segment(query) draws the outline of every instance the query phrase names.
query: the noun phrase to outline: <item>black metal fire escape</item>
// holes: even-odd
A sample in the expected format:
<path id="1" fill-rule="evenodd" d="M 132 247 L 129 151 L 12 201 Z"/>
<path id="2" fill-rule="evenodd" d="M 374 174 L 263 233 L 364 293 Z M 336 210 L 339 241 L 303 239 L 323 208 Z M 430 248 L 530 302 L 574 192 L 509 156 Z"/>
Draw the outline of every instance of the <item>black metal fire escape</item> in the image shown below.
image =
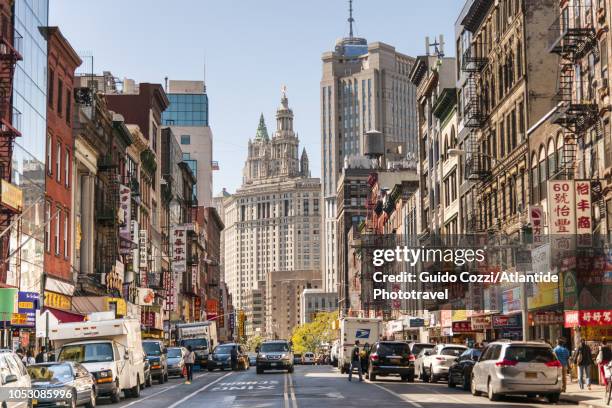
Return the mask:
<path id="1" fill-rule="evenodd" d="M 464 126 L 469 129 L 469 134 L 465 142 L 465 173 L 467 178 L 475 182 L 472 193 L 479 188 L 480 184 L 491 176 L 491 166 L 490 157 L 483 150 L 480 139 L 483 127 L 487 119 L 486 109 L 483 105 L 482 101 L 480 81 L 482 71 L 489 60 L 484 56 L 485 45 L 474 41 L 462 56 L 461 69 L 467 76 L 465 84 L 463 88 L 465 104 L 464 109 Z M 467 230 L 471 232 L 479 232 L 484 228 L 477 206 L 477 199 L 473 198 L 467 216 L 468 221 Z"/>
<path id="2" fill-rule="evenodd" d="M 587 14 L 585 7 L 567 7 L 562 10 L 559 17 L 550 28 L 550 52 L 556 54 L 560 57 L 557 96 L 560 103 L 552 122 L 562 127 L 564 132 L 564 147 L 558 176 L 569 179 L 574 178 L 577 149 L 588 130 L 595 128 L 598 137 L 602 135 L 603 129 L 599 120 L 599 109 L 593 94 L 584 91 L 590 89 L 591 85 L 584 75 L 580 75 L 576 68 L 582 60 L 591 53 L 595 58 L 599 58 L 599 52 L 596 34 L 592 21 L 586 18 Z M 573 14 L 570 19 L 570 10 Z"/>
<path id="3" fill-rule="evenodd" d="M 8 183 L 12 183 L 12 167 L 14 140 L 22 134 L 14 127 L 17 121 L 17 112 L 13 110 L 12 101 L 14 74 L 16 63 L 23 58 L 18 50 L 22 38 L 14 31 L 9 7 L 3 3 L 0 12 L 1 19 L 0 36 L 0 179 Z M 10 233 L 3 233 L 12 227 L 14 217 L 17 213 L 17 209 L 0 205 L 0 259 L 7 259 L 10 253 L 9 245 Z M 6 282 L 8 262 L 1 262 L 0 267 L 0 282 Z M 4 192 L 0 191 L 0 195 Z"/>
<path id="4" fill-rule="evenodd" d="M 98 179 L 99 193 L 96 201 L 96 218 L 101 230 L 100 243 L 99 248 L 101 249 L 98 260 L 98 272 L 101 274 L 109 273 L 115 265 L 119 252 L 119 245 L 118 234 L 119 222 L 118 218 L 119 208 L 119 192 L 121 179 L 119 173 L 119 164 L 117 159 L 113 153 L 109 152 L 98 160 Z"/>

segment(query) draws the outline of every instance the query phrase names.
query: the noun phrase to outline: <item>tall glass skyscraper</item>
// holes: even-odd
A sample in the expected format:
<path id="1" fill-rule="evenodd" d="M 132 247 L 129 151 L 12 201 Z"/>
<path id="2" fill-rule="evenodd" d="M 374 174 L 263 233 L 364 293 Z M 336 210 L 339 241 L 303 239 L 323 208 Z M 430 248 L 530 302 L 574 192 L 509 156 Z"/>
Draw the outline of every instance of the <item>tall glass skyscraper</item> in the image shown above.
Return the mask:
<path id="1" fill-rule="evenodd" d="M 15 46 L 24 59 L 17 63 L 14 76 L 13 101 L 13 125 L 21 132 L 21 137 L 16 138 L 13 154 L 13 182 L 23 190 L 23 215 L 20 228 L 13 227 L 11 231 L 10 251 L 15 252 L 9 262 L 10 268 L 7 284 L 18 286 L 22 291 L 40 291 L 42 287 L 44 252 L 45 222 L 52 214 L 45 214 L 45 164 L 47 88 L 47 42 L 39 28 L 48 26 L 49 0 L 16 0 L 14 4 L 15 34 Z"/>

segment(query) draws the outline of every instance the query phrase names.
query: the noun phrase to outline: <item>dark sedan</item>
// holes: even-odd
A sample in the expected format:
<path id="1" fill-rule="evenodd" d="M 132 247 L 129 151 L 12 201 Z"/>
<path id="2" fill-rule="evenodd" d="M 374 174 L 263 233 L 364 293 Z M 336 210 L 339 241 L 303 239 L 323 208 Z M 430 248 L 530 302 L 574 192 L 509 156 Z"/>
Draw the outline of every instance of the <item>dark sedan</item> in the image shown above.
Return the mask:
<path id="1" fill-rule="evenodd" d="M 225 370 L 226 369 L 232 369 L 231 360 L 231 354 L 234 349 L 237 355 L 236 369 L 241 370 L 247 370 L 249 367 L 249 359 L 242 346 L 234 343 L 225 343 L 217 346 L 213 352 L 211 358 L 208 359 L 207 366 L 208 372 L 217 369 Z"/>
<path id="2" fill-rule="evenodd" d="M 53 362 L 30 365 L 26 368 L 30 376 L 33 390 L 39 390 L 56 391 L 60 398 L 38 399 L 32 399 L 32 406 L 37 407 L 69 406 L 73 408 L 79 405 L 85 405 L 89 408 L 94 408 L 96 405 L 96 393 L 95 382 L 92 376 L 81 364 L 73 362 L 62 362 L 60 363 Z"/>
<path id="3" fill-rule="evenodd" d="M 471 373 L 474 366 L 478 360 L 481 354 L 481 350 L 472 348 L 463 352 L 454 362 L 449 369 L 448 386 L 452 388 L 459 384 L 465 390 L 470 390 Z"/>

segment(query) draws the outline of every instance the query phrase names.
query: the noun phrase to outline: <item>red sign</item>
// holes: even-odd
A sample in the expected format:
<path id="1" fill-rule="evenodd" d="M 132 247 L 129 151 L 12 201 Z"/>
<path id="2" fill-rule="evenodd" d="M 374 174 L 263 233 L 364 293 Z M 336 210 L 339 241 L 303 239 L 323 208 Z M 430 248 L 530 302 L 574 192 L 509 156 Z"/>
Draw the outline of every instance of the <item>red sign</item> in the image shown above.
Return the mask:
<path id="1" fill-rule="evenodd" d="M 452 322 L 452 329 L 453 333 L 459 333 L 472 332 L 473 330 L 470 321 L 462 321 L 458 322 Z"/>
<path id="2" fill-rule="evenodd" d="M 564 325 L 566 328 L 592 326 L 603 326 L 612 325 L 612 310 L 580 310 L 578 311 L 565 311 L 565 323 Z"/>
<path id="3" fill-rule="evenodd" d="M 531 312 L 529 316 L 533 324 L 540 325 L 545 325 L 560 324 L 564 323 L 564 317 L 561 312 L 551 311 L 540 311 L 538 312 L 532 313 Z"/>
<path id="4" fill-rule="evenodd" d="M 215 319 L 217 317 L 218 313 L 218 301 L 215 299 L 209 299 L 207 300 L 206 301 L 206 312 L 207 320 Z"/>
<path id="5" fill-rule="evenodd" d="M 201 299 L 198 295 L 194 300 L 194 314 L 197 320 L 199 320 L 201 317 Z"/>

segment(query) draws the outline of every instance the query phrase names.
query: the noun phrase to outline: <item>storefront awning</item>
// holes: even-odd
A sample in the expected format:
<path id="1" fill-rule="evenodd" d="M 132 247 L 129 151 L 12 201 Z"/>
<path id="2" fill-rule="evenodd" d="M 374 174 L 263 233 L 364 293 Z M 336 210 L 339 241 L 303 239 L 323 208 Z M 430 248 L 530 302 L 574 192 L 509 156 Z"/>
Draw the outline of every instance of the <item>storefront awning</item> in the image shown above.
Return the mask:
<path id="1" fill-rule="evenodd" d="M 43 309 L 43 312 L 48 310 L 58 321 L 59 323 L 63 323 L 80 322 L 85 320 L 85 316 L 80 314 L 47 307 Z"/>

